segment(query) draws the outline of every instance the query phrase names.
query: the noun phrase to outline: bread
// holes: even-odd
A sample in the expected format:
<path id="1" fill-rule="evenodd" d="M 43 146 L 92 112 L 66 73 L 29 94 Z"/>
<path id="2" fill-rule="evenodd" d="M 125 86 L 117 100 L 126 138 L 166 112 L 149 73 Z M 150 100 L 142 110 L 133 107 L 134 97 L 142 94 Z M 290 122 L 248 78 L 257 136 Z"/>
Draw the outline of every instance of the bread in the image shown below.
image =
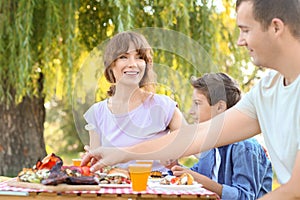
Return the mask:
<path id="1" fill-rule="evenodd" d="M 107 176 L 119 176 L 129 179 L 130 175 L 129 177 L 129 173 L 126 169 L 118 168 L 112 168 L 107 174 Z"/>
<path id="2" fill-rule="evenodd" d="M 158 171 L 151 171 L 150 176 L 154 178 L 162 178 L 163 177 L 162 172 Z"/>
<path id="3" fill-rule="evenodd" d="M 188 173 L 183 173 L 179 178 L 179 185 L 192 185 L 194 181 L 194 179 L 192 175 Z"/>

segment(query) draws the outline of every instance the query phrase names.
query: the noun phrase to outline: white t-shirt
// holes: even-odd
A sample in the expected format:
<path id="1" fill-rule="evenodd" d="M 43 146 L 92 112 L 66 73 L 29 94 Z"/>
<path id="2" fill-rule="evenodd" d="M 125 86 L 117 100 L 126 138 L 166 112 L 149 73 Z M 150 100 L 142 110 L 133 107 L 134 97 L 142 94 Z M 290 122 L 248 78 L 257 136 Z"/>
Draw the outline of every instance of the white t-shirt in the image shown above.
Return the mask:
<path id="1" fill-rule="evenodd" d="M 218 176 L 221 163 L 221 158 L 218 148 L 215 148 L 215 164 L 213 168 L 212 179 L 213 180 L 217 182 L 218 182 Z"/>
<path id="2" fill-rule="evenodd" d="M 300 76 L 288 86 L 284 86 L 284 77 L 279 73 L 275 71 L 270 71 L 268 75 L 264 78 L 248 93 L 241 100 L 235 107 L 242 112 L 253 118 L 258 119 L 261 130 L 263 134 L 264 140 L 277 176 L 280 183 L 285 183 L 290 179 L 296 157 L 297 151 L 300 150 Z"/>

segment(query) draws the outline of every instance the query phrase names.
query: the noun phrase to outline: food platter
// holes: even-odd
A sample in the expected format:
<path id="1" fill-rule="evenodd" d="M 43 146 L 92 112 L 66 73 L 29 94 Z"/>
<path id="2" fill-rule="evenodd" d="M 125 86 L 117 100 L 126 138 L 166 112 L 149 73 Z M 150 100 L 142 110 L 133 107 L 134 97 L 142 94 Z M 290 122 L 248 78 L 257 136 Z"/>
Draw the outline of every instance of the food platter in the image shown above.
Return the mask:
<path id="1" fill-rule="evenodd" d="M 112 167 L 104 171 L 97 173 L 91 173 L 88 166 L 84 166 L 80 167 L 76 166 L 64 166 L 61 158 L 53 153 L 46 156 L 42 161 L 38 160 L 35 166 L 31 168 L 24 168 L 18 175 L 16 179 L 10 180 L 7 184 L 10 186 L 33 189 L 40 191 L 52 191 L 56 192 L 73 191 L 86 191 L 91 190 L 96 191 L 101 189 L 99 188 L 131 188 L 131 183 L 128 170 L 116 167 Z M 148 183 L 148 187 L 156 190 L 181 191 L 189 191 L 201 189 L 202 185 L 194 181 L 193 177 L 189 173 L 184 173 L 178 177 L 169 175 L 163 176 L 161 172 L 153 171 L 153 173 L 149 178 Z"/>
<path id="2" fill-rule="evenodd" d="M 34 183 L 22 182 L 15 180 L 17 179 L 12 179 L 7 182 L 7 185 L 10 186 L 21 188 L 26 188 L 40 190 L 57 192 L 74 191 L 96 191 L 100 190 L 101 186 L 97 185 L 77 185 L 59 184 L 55 186 L 53 185 L 44 185 L 40 183 Z"/>

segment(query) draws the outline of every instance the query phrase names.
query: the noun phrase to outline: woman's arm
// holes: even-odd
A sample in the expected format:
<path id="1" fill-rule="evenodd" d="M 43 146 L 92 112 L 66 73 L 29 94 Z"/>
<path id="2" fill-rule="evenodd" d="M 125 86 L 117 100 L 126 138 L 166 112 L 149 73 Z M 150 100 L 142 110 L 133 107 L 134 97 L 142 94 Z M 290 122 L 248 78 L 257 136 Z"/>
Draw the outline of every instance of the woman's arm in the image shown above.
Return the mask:
<path id="1" fill-rule="evenodd" d="M 184 118 L 182 114 L 178 108 L 176 107 L 173 115 L 171 120 L 169 124 L 169 128 L 171 132 L 172 131 L 179 130 L 182 124 L 184 125 L 188 124 L 187 123 Z"/>
<path id="2" fill-rule="evenodd" d="M 89 142 L 89 147 L 92 151 L 93 150 L 101 146 L 100 137 L 99 139 L 99 134 L 97 134 L 94 130 L 90 130 L 89 133 L 89 139 L 90 137 Z"/>

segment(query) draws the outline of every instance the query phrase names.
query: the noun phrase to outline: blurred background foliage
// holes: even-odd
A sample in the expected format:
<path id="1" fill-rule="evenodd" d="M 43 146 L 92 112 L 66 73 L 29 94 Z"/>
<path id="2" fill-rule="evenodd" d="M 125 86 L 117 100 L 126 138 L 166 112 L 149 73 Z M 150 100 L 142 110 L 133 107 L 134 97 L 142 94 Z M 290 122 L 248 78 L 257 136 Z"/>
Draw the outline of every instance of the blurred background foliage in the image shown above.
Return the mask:
<path id="1" fill-rule="evenodd" d="M 186 35 L 200 44 L 211 58 L 219 71 L 226 72 L 236 79 L 240 85 L 243 91 L 247 91 L 260 76 L 260 69 L 252 66 L 247 55 L 243 48 L 238 48 L 236 42 L 238 35 L 235 19 L 234 1 L 229 0 L 217 1 L 212 0 L 204 1 L 199 0 L 195 1 L 169 0 L 165 1 L 151 0 L 136 1 L 120 0 L 116 0 L 112 1 L 108 0 L 80 0 L 80 6 L 75 16 L 78 26 L 78 39 L 81 45 L 84 45 L 84 50 L 89 52 L 109 38 L 119 32 L 141 28 L 156 27 L 177 31 Z M 179 56 L 178 56 L 159 49 L 154 50 L 154 63 L 163 63 L 171 69 L 164 68 L 156 69 L 160 86 L 157 92 L 167 94 L 177 100 L 186 117 L 191 103 L 191 90 L 187 90 L 186 87 L 174 94 L 166 86 L 179 89 L 181 85 L 175 86 L 184 77 L 188 80 L 191 75 L 200 76 L 207 71 L 197 71 L 191 65 L 188 60 L 183 59 Z M 106 94 L 107 84 L 101 84 L 94 100 L 98 101 L 106 98 Z M 186 99 L 179 98 L 178 94 L 185 94 Z M 172 73 L 168 70 L 176 70 L 179 74 Z M 67 138 L 66 133 L 73 133 L 65 130 L 63 132 Z M 85 60 L 79 60 L 82 64 Z M 57 111 L 52 113 L 57 115 Z M 102 79 L 101 82 L 106 81 Z"/>
<path id="2" fill-rule="evenodd" d="M 43 98 L 46 111 L 46 115 L 43 132 L 47 153 L 54 152 L 65 157 L 68 163 L 70 157 L 76 157 L 83 149 L 82 127 L 76 127 L 74 116 L 74 109 L 72 93 L 78 80 L 78 73 L 88 58 L 91 52 L 99 45 L 117 33 L 128 30 L 151 27 L 162 28 L 182 33 L 194 40 L 204 49 L 219 71 L 227 73 L 237 80 L 244 92 L 248 91 L 249 89 L 261 75 L 263 71 L 251 64 L 245 50 L 237 47 L 236 43 L 238 32 L 235 21 L 235 0 L 193 0 L 189 1 L 179 0 L 68 0 L 6 0 L 0 2 L 0 105 L 6 106 L 21 103 L 25 96 Z M 163 64 L 169 68 L 157 69 L 159 86 L 157 92 L 172 96 L 176 100 L 186 117 L 191 101 L 191 88 L 181 87 L 182 76 L 188 81 L 191 75 L 200 76 L 207 71 L 197 71 L 188 60 L 158 49 L 154 51 L 154 62 Z M 98 101 L 106 98 L 106 89 L 108 85 L 102 82 L 95 96 L 91 101 Z M 172 93 L 171 87 L 177 88 L 176 93 Z M 42 93 L 37 92 L 42 83 Z M 86 105 L 80 109 L 84 110 L 91 105 Z M 87 101 L 84 95 L 82 104 Z M 185 94 L 186 98 L 182 99 L 181 94 Z M 42 82 L 38 81 L 42 74 Z M 168 73 L 174 70 L 178 73 Z"/>

